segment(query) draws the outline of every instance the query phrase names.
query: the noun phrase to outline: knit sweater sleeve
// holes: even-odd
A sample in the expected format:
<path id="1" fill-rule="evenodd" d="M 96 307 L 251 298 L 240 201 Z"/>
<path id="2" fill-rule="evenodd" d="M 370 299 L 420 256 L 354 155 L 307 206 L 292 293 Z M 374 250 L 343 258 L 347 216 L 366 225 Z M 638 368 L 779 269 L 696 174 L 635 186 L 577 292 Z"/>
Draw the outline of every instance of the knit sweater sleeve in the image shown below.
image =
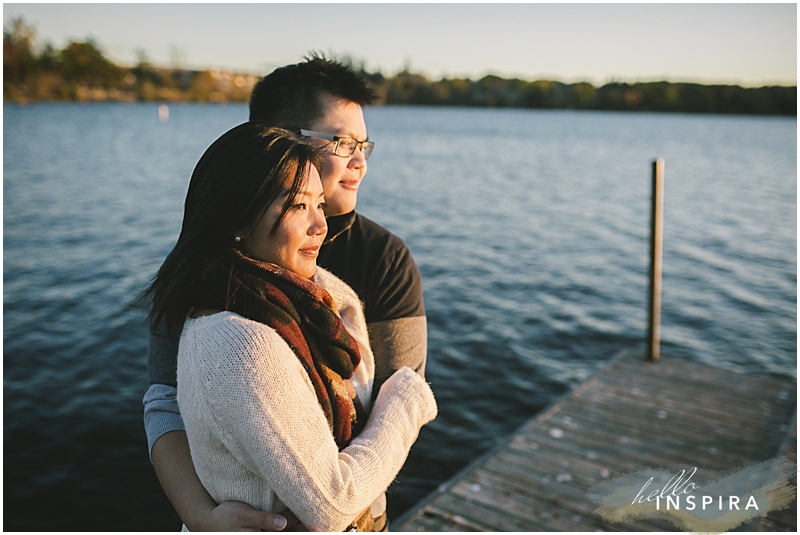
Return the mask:
<path id="1" fill-rule="evenodd" d="M 226 312 L 202 329 L 185 331 L 179 354 L 179 398 L 193 454 L 208 457 L 195 463 L 200 477 L 215 499 L 243 498 L 240 489 L 230 494 L 225 489 L 226 483 L 237 486 L 237 474 L 244 470 L 258 475 L 286 506 L 311 530 L 341 531 L 387 488 L 402 466 L 421 427 L 436 416 L 436 405 L 430 388 L 418 375 L 407 368 L 399 371 L 383 386 L 364 430 L 347 448 L 339 452 L 306 374 L 295 355 L 281 337 L 272 328 Z M 209 427 L 222 447 L 195 443 L 192 436 L 207 440 L 210 435 L 192 432 L 197 425 Z M 240 467 L 231 467 L 226 477 L 223 473 L 226 451 Z M 253 496 L 252 504 L 258 503 L 258 497 Z"/>

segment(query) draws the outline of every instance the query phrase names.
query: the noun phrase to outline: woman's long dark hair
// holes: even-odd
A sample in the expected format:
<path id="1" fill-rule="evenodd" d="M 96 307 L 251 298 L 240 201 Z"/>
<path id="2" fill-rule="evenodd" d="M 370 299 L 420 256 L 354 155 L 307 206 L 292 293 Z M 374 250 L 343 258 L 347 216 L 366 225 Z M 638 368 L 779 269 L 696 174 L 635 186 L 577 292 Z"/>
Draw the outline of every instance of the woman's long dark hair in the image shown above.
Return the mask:
<path id="1" fill-rule="evenodd" d="M 193 304 L 192 286 L 205 269 L 208 260 L 233 249 L 235 232 L 250 228 L 264 213 L 266 209 L 289 190 L 273 233 L 285 215 L 299 191 L 305 186 L 308 166 L 313 165 L 319 169 L 319 154 L 312 146 L 290 131 L 255 123 L 245 123 L 226 132 L 207 149 L 194 169 L 187 193 L 182 229 L 176 245 L 143 295 L 145 302 L 150 305 L 149 321 L 154 324 L 163 324 L 169 330 L 180 328 Z"/>

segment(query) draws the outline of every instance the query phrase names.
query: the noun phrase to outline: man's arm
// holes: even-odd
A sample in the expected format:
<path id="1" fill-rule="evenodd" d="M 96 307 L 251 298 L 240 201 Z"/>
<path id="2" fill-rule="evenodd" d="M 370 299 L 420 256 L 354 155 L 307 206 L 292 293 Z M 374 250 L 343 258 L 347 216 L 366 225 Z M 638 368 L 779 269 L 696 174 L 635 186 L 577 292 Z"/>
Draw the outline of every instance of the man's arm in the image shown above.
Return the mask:
<path id="1" fill-rule="evenodd" d="M 375 359 L 374 398 L 385 380 L 402 367 L 407 366 L 424 378 L 427 352 L 427 325 L 425 316 L 416 316 L 372 323 L 368 324 L 369 338 Z"/>
<path id="2" fill-rule="evenodd" d="M 165 330 L 151 328 L 148 349 L 148 376 L 152 384 L 144 396 L 144 421 L 151 458 L 158 478 L 163 490 L 187 528 L 193 531 L 254 531 L 258 530 L 277 531 L 297 524 L 296 518 L 290 513 L 284 516 L 257 511 L 245 503 L 227 502 L 217 505 L 205 489 L 196 474 L 191 458 L 188 444 L 176 398 L 176 366 L 178 343 L 178 334 L 169 334 Z"/>
<path id="3" fill-rule="evenodd" d="M 186 433 L 182 431 L 174 431 L 162 435 L 154 444 L 151 455 L 156 473 L 163 490 L 187 527 L 191 531 L 278 531 L 296 524 L 298 520 L 292 515 L 287 518 L 276 514 L 260 512 L 241 502 L 227 502 L 217 505 L 205 489 L 196 474 L 191 458 Z"/>
<path id="4" fill-rule="evenodd" d="M 373 391 L 373 398 L 383 382 L 400 368 L 407 366 L 424 378 L 427 355 L 427 323 L 424 306 L 422 278 L 407 246 L 395 236 L 390 243 L 392 252 L 386 251 L 380 258 L 369 282 L 365 303 L 370 341 L 375 358 L 375 385 Z"/>

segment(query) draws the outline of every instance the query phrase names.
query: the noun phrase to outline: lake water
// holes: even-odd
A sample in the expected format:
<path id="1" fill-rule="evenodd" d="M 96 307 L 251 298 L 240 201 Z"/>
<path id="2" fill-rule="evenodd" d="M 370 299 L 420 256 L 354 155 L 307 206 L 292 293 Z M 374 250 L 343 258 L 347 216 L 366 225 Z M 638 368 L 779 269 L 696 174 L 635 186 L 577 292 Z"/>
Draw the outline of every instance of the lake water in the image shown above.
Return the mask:
<path id="1" fill-rule="evenodd" d="M 406 240 L 422 272 L 429 329 L 428 375 L 439 403 L 440 417 L 424 429 L 390 494 L 390 514 L 396 516 L 624 349 L 645 349 L 651 161 L 660 156 L 666 159 L 662 349 L 663 359 L 689 359 L 747 374 L 768 372 L 796 378 L 797 362 L 797 127 L 795 118 L 444 108 L 383 107 L 367 110 L 368 131 L 377 144 L 359 198 L 359 210 Z M 184 197 L 191 171 L 205 148 L 220 134 L 247 118 L 246 105 L 170 105 L 169 121 L 159 122 L 156 104 L 42 104 L 23 107 L 4 105 L 4 260 L 4 528 L 8 530 L 178 530 L 181 524 L 160 490 L 148 459 L 141 417 L 147 336 L 136 298 L 173 245 L 179 231 Z"/>

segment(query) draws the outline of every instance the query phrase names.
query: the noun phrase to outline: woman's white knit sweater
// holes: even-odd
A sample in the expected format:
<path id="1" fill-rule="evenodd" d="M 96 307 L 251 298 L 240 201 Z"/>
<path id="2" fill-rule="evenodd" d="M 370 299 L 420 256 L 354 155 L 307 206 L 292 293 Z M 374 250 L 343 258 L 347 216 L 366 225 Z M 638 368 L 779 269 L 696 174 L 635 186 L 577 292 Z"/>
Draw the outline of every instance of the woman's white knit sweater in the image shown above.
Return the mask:
<path id="1" fill-rule="evenodd" d="M 231 500 L 245 502 L 259 510 L 280 513 L 289 508 L 309 530 L 341 531 L 386 490 L 404 463 L 421 427 L 436 416 L 436 404 L 428 383 L 407 367 L 397 371 L 382 387 L 363 431 L 339 452 L 307 374 L 287 343 L 271 328 L 230 312 L 224 312 L 187 320 L 180 341 L 178 357 L 178 401 L 197 475 L 216 502 Z M 374 368 L 363 311 L 356 295 L 344 282 L 320 268 L 314 280 L 331 294 L 346 327 L 359 344 L 362 360 L 351 382 L 368 411 Z"/>

